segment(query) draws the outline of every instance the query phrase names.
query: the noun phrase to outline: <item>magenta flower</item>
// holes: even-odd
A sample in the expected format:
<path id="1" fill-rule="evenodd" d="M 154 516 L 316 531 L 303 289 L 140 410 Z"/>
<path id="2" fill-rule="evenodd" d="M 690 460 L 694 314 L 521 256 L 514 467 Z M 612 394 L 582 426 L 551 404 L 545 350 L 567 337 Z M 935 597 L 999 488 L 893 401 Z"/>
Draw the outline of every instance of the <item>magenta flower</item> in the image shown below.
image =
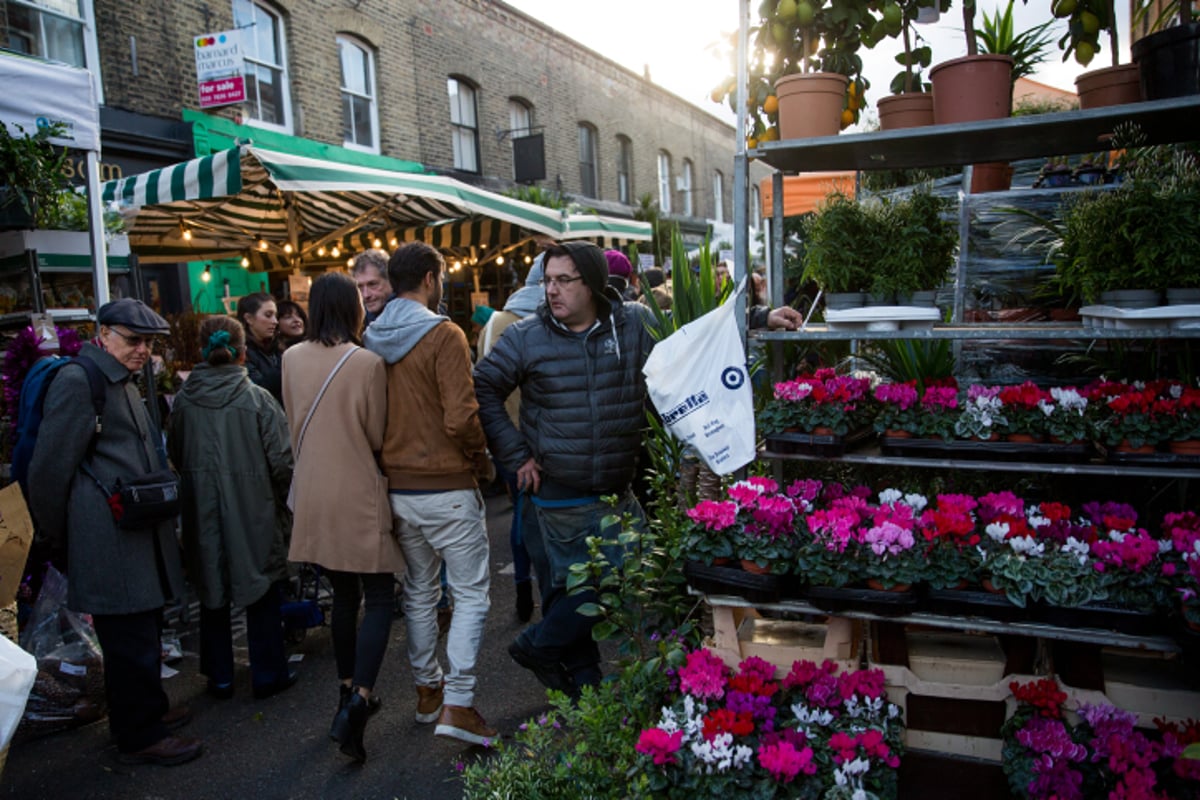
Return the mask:
<path id="1" fill-rule="evenodd" d="M 686 663 L 678 672 L 681 691 L 700 699 L 718 699 L 723 696 L 726 683 L 727 670 L 723 661 L 707 649 L 699 649 L 688 654 Z"/>
<path id="2" fill-rule="evenodd" d="M 810 776 L 816 772 L 817 766 L 813 761 L 813 752 L 811 748 L 805 747 L 799 750 L 788 741 L 780 741 L 775 743 L 763 745 L 758 751 L 757 756 L 760 765 L 769 772 L 776 781 L 789 784 L 800 772 Z"/>
<path id="3" fill-rule="evenodd" d="M 738 508 L 737 502 L 704 500 L 686 512 L 690 519 L 713 531 L 722 531 L 734 525 Z"/>
<path id="4" fill-rule="evenodd" d="M 678 763 L 674 755 L 681 747 L 683 735 L 682 729 L 673 733 L 668 733 L 656 727 L 642 731 L 636 745 L 637 752 L 652 756 L 655 765 L 672 765 Z"/>

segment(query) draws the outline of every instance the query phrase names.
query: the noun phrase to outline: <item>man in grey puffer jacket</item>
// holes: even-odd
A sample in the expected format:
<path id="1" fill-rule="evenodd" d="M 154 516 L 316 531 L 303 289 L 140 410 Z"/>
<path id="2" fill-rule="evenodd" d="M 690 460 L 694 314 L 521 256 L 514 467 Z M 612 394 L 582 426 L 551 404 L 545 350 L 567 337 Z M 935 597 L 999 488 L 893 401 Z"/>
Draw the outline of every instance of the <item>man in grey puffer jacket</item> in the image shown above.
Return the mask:
<path id="1" fill-rule="evenodd" d="M 600 680 L 599 652 L 590 635 L 596 620 L 576 613 L 581 604 L 595 599 L 588 592 L 568 596 L 564 585 L 571 565 L 588 559 L 586 538 L 599 535 L 615 543 L 618 527 L 601 528 L 601 520 L 614 511 L 601 497 L 617 495 L 616 513 L 642 518 L 642 511 L 630 490 L 645 422 L 646 391 L 642 368 L 654 342 L 649 332 L 650 311 L 638 303 L 624 303 L 608 285 L 608 266 L 603 251 L 590 243 L 568 242 L 548 247 L 545 258 L 545 302 L 534 314 L 512 325 L 474 372 L 481 419 L 493 455 L 516 476 L 520 495 L 513 511 L 525 518 L 525 537 L 542 595 L 543 619 L 525 629 L 509 647 L 510 655 L 548 687 L 572 694 Z M 520 430 L 515 427 L 505 410 L 504 400 L 516 388 L 521 389 Z M 609 558 L 620 558 L 613 546 Z"/>

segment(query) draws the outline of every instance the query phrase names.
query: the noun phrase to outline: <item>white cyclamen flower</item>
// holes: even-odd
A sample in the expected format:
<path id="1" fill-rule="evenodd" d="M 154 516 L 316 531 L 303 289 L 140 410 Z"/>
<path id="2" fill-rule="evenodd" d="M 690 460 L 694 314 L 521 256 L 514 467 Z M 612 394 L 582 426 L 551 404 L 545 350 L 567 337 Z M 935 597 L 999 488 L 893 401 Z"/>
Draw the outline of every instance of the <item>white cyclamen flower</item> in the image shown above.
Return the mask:
<path id="1" fill-rule="evenodd" d="M 999 542 L 1004 541 L 1010 529 L 1008 523 L 1000 522 L 994 522 L 987 525 L 985 529 L 986 535 L 994 541 Z"/>
<path id="2" fill-rule="evenodd" d="M 1037 542 L 1033 537 L 1027 536 L 1021 536 L 1008 540 L 1009 545 L 1015 553 L 1031 557 L 1040 557 L 1044 555 L 1044 543 Z"/>

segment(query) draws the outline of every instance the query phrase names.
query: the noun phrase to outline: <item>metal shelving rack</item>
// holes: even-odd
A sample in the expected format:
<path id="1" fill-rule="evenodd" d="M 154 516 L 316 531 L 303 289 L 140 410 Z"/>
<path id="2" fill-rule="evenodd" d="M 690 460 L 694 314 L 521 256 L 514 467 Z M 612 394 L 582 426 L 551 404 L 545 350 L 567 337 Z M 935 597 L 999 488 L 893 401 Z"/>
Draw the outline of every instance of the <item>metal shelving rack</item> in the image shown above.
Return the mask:
<path id="1" fill-rule="evenodd" d="M 749 159 L 756 158 L 775 168 L 770 232 L 772 305 L 783 304 L 783 173 L 843 170 L 895 169 L 953 165 L 1109 150 L 1114 128 L 1125 120 L 1138 123 L 1148 145 L 1175 142 L 1200 116 L 1200 97 L 1194 96 L 1094 109 L 969 123 L 765 143 L 752 150 L 744 151 L 744 122 L 738 122 L 739 151 L 735 157 L 735 277 L 748 274 L 747 218 Z M 832 331 L 822 325 L 795 332 L 754 332 L 747 335 L 765 341 L 897 339 L 1052 340 L 1200 338 L 1200 328 L 1138 330 L 1097 328 L 1058 324 L 961 324 L 963 277 L 960 262 L 955 294 L 956 324 L 923 329 L 888 331 Z M 1107 631 L 917 613 L 888 620 L 962 630 L 973 630 L 1159 651 L 1177 651 L 1179 647 L 1167 637 L 1133 635 Z M 842 455 L 843 463 L 1027 472 L 1038 469 L 1059 474 L 1200 477 L 1200 469 L 1171 469 L 1126 465 L 1065 464 L 892 457 L 869 452 Z M 738 45 L 738 107 L 745 107 L 749 11 L 748 0 L 739 0 L 740 26 Z M 796 601 L 761 606 L 780 611 L 821 614 L 820 610 Z M 823 460 L 827 457 L 766 452 L 764 457 Z M 969 202 L 961 203 L 960 235 L 965 235 Z M 717 603 L 755 605 L 739 598 L 720 597 Z M 871 614 L 847 612 L 843 616 L 883 620 Z"/>

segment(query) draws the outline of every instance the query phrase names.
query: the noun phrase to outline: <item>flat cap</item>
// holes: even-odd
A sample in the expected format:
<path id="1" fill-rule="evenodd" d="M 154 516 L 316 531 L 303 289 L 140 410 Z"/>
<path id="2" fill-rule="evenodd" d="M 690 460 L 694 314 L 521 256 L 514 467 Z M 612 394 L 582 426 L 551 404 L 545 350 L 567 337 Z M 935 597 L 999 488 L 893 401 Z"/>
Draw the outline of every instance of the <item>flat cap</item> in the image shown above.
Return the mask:
<path id="1" fill-rule="evenodd" d="M 120 325 L 137 334 L 146 335 L 166 335 L 170 333 L 170 325 L 166 320 L 141 301 L 131 298 L 123 298 L 105 303 L 98 311 L 97 320 L 102 325 Z"/>

